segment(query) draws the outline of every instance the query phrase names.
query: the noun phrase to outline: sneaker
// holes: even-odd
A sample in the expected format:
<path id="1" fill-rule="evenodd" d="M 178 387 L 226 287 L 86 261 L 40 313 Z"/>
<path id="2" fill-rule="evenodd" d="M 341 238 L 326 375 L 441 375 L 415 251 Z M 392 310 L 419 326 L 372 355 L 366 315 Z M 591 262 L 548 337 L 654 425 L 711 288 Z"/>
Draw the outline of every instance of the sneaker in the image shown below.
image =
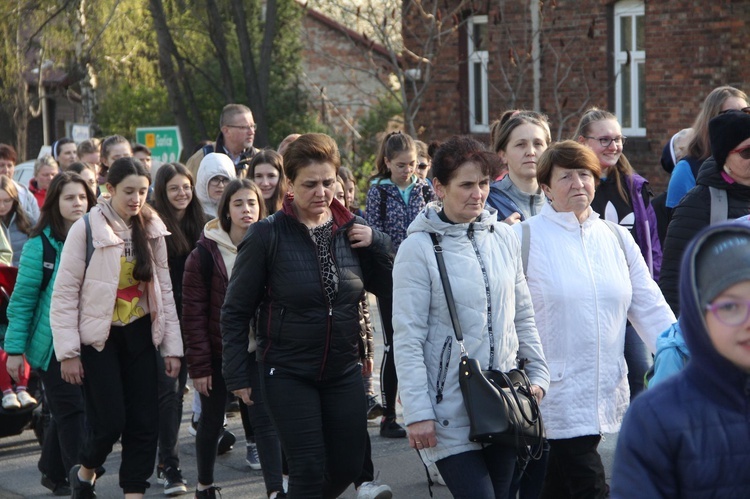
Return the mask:
<path id="1" fill-rule="evenodd" d="M 236 441 L 235 435 L 230 431 L 225 430 L 219 439 L 217 451 L 217 455 L 222 455 L 232 450 L 233 446 Z"/>
<path id="2" fill-rule="evenodd" d="M 188 431 L 190 435 L 195 436 L 197 435 L 197 431 L 198 423 L 195 419 L 195 415 L 194 413 L 191 417 L 191 422 L 189 428 L 188 426 Z"/>
<path id="3" fill-rule="evenodd" d="M 269 497 L 269 499 L 285 499 L 288 497 L 286 493 L 284 492 L 273 492 Z"/>
<path id="4" fill-rule="evenodd" d="M 162 464 L 158 464 L 156 470 L 156 475 L 157 481 L 163 482 L 165 478 L 164 471 L 164 465 Z"/>
<path id="5" fill-rule="evenodd" d="M 248 443 L 246 447 L 246 462 L 249 467 L 254 470 L 261 470 L 262 468 L 258 453 L 257 446 L 255 443 Z"/>
<path id="6" fill-rule="evenodd" d="M 383 417 L 380 424 L 380 433 L 381 437 L 390 438 L 406 438 L 406 432 L 404 428 L 397 423 L 395 417 Z"/>
<path id="7" fill-rule="evenodd" d="M 2 397 L 2 408 L 6 410 L 13 410 L 20 409 L 21 405 L 16 394 L 11 392 L 7 394 Z"/>
<path id="8" fill-rule="evenodd" d="M 383 407 L 377 400 L 376 396 L 372 395 L 367 395 L 367 402 L 368 406 L 367 417 L 368 420 L 374 420 L 383 415 Z"/>
<path id="9" fill-rule="evenodd" d="M 25 389 L 21 391 L 17 392 L 17 398 L 22 408 L 26 408 L 36 406 L 38 402 L 34 397 L 29 394 Z"/>
<path id="10" fill-rule="evenodd" d="M 52 492 L 54 496 L 71 496 L 71 489 L 69 484 L 67 480 L 60 482 L 56 482 L 49 477 L 45 474 L 42 474 L 41 481 L 41 485 L 48 489 Z"/>
<path id="11" fill-rule="evenodd" d="M 391 489 L 388 485 L 379 483 L 378 481 L 363 482 L 357 490 L 357 499 L 391 499 L 393 494 Z"/>
<path id="12" fill-rule="evenodd" d="M 90 482 L 81 481 L 78 476 L 78 472 L 82 465 L 74 465 L 69 472 L 69 480 L 71 492 L 70 499 L 88 499 L 96 497 L 95 488 L 95 484 Z"/>
<path id="13" fill-rule="evenodd" d="M 196 499 L 216 499 L 217 495 L 215 494 L 221 490 L 221 488 L 216 486 L 212 486 L 205 490 L 201 491 L 196 489 L 194 497 Z M 219 492 L 219 498 L 221 495 Z"/>
<path id="14" fill-rule="evenodd" d="M 436 464 L 434 462 L 428 466 L 428 472 L 433 482 L 440 485 L 445 486 L 446 484 L 438 469 Z"/>
<path id="15" fill-rule="evenodd" d="M 169 496 L 175 496 L 187 493 L 186 480 L 182 477 L 181 470 L 170 466 L 164 470 L 164 495 Z"/>

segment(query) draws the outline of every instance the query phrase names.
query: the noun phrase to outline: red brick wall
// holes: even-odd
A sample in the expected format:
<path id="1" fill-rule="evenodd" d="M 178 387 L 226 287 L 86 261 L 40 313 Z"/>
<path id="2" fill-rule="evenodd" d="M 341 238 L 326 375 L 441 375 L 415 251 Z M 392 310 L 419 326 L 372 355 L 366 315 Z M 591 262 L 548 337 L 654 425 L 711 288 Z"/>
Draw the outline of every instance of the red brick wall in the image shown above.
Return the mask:
<path id="1" fill-rule="evenodd" d="M 691 125 L 705 96 L 716 86 L 730 84 L 748 92 L 745 82 L 750 79 L 750 51 L 746 50 L 750 3 L 725 0 L 716 2 L 673 0 L 668 2 L 645 2 L 646 28 L 646 137 L 628 141 L 625 151 L 634 167 L 650 179 L 656 191 L 662 191 L 668 179 L 659 165 L 662 147 L 673 133 Z M 550 50 L 544 50 L 541 61 L 541 87 L 540 110 L 548 114 L 552 123 L 553 136 L 559 128 L 562 138 L 568 138 L 575 128 L 580 111 L 594 105 L 614 111 L 614 84 L 612 80 L 612 42 L 610 34 L 613 2 L 580 0 L 573 1 L 544 2 L 542 22 L 542 46 L 549 44 L 561 54 L 561 69 L 555 70 L 557 59 Z M 531 42 L 528 1 L 502 1 L 488 3 L 490 10 L 474 11 L 489 16 L 490 65 L 490 117 L 496 117 L 507 108 L 533 108 L 533 78 L 530 60 Z M 455 133 L 469 133 L 468 122 L 464 30 L 460 29 L 445 39 L 440 58 L 434 62 L 435 79 L 424 100 L 416 125 L 423 130 L 421 139 L 443 139 Z M 420 32 L 407 6 L 404 18 L 405 45 L 410 46 L 418 37 L 408 35 L 412 31 Z M 555 82 L 555 77 L 564 74 L 570 64 L 572 69 L 566 83 Z M 514 83 L 515 89 L 511 92 L 506 84 L 506 78 Z M 517 56 L 511 64 L 511 52 Z"/>

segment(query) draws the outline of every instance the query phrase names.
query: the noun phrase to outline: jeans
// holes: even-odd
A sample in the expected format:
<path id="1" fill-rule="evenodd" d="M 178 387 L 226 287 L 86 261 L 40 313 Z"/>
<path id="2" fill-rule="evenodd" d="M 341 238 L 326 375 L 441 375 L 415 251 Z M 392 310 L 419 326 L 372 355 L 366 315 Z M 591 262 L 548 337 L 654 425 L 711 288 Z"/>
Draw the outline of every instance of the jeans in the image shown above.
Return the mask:
<path id="1" fill-rule="evenodd" d="M 628 369 L 628 380 L 630 391 L 630 401 L 644 390 L 644 377 L 653 362 L 651 355 L 643 341 L 637 333 L 632 325 L 628 322 L 626 328 L 624 354 Z"/>
<path id="2" fill-rule="evenodd" d="M 541 497 L 545 499 L 599 499 L 607 496 L 607 487 L 605 479 L 605 471 L 597 448 L 601 438 L 600 434 L 566 439 L 548 440 L 550 447 L 549 460 Z"/>
<path id="3" fill-rule="evenodd" d="M 518 499 L 539 499 L 546 472 L 549 455 L 549 443 L 545 440 L 543 447 L 542 455 L 539 460 L 530 459 L 524 462 L 518 461 L 516 467 L 510 493 L 510 497 L 515 498 L 518 493 Z"/>
<path id="4" fill-rule="evenodd" d="M 158 446 L 158 463 L 166 468 L 170 467 L 179 468 L 180 464 L 179 456 L 178 437 L 182 416 L 184 389 L 187 378 L 187 364 L 182 358 L 179 376 L 175 379 L 166 375 L 163 357 L 157 352 L 158 376 L 159 429 Z"/>
<path id="5" fill-rule="evenodd" d="M 287 372 L 283 369 L 261 364 L 261 379 L 263 396 L 268 406 L 268 410 L 275 425 L 289 465 L 289 496 L 295 498 L 337 498 L 362 473 L 366 444 L 366 398 L 362 388 L 361 367 L 355 364 L 348 372 L 337 377 L 323 380 L 310 379 Z"/>
<path id="6" fill-rule="evenodd" d="M 114 444 L 120 439 L 122 447 L 119 483 L 125 493 L 144 493 L 149 486 L 148 479 L 153 472 L 158 440 L 158 426 L 153 419 L 158 416 L 157 366 L 154 346 L 152 342 L 150 316 L 146 316 L 126 326 L 113 327 L 101 353 L 88 344 L 81 347 L 81 360 L 84 371 L 84 387 L 87 427 L 86 436 L 81 454 L 81 464 L 87 468 L 94 469 L 103 465 Z"/>
<path id="7" fill-rule="evenodd" d="M 517 457 L 516 450 L 512 447 L 493 444 L 486 446 L 480 450 L 466 452 L 450 456 L 436 462 L 438 469 L 453 497 L 457 499 L 508 499 Z"/>
<path id="8" fill-rule="evenodd" d="M 80 452 L 82 437 L 84 433 L 84 402 L 83 393 L 80 386 L 67 383 L 61 377 L 60 365 L 53 353 L 50 363 L 45 371 L 40 371 L 40 377 L 45 389 L 45 402 L 50 412 L 51 417 L 45 432 L 41 455 L 38 466 L 40 471 L 57 483 L 67 480 L 69 470 L 76 464 L 80 462 Z"/>

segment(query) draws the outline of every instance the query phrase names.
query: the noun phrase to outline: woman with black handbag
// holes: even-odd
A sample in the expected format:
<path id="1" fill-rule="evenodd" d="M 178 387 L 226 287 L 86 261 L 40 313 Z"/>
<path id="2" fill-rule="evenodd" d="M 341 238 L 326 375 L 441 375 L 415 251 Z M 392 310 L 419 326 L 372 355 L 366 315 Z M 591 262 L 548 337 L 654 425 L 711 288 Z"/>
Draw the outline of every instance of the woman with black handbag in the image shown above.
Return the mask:
<path id="1" fill-rule="evenodd" d="M 522 270 L 520 245 L 507 225 L 498 221 L 496 212 L 483 209 L 490 185 L 490 173 L 499 159 L 475 139 L 455 136 L 440 147 L 433 158 L 434 186 L 444 208 L 430 203 L 409 227 L 409 236 L 402 244 L 394 265 L 394 341 L 396 364 L 401 384 L 400 393 L 411 446 L 418 450 L 426 465 L 435 463 L 454 497 L 479 498 L 507 498 L 517 456 L 516 446 L 498 444 L 484 445 L 469 440 L 473 429 L 459 382 L 459 367 L 466 360 L 478 362 L 482 370 L 506 371 L 517 366 L 517 359 L 526 359 L 526 370 L 531 381 L 530 392 L 540 401 L 548 385 L 549 375 L 534 321 L 530 296 Z M 446 296 L 453 296 L 454 307 L 447 306 Z M 444 276 L 451 289 L 445 289 Z"/>

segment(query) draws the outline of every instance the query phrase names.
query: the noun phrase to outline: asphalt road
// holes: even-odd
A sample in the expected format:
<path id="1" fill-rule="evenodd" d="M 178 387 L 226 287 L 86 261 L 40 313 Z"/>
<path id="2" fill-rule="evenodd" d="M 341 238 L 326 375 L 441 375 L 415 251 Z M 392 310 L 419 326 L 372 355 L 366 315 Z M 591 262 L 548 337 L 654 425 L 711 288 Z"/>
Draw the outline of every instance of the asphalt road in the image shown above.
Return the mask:
<path id="1" fill-rule="evenodd" d="M 386 439 L 379 436 L 377 422 L 370 422 L 368 427 L 371 436 L 373 459 L 379 480 L 390 485 L 395 498 L 430 498 L 425 471 L 415 452 L 409 448 L 407 439 Z M 52 496 L 48 490 L 40 485 L 40 474 L 36 467 L 40 450 L 32 431 L 26 430 L 19 436 L 0 438 L 0 498 L 47 498 Z M 245 441 L 239 414 L 230 414 L 228 427 L 238 438 L 234 450 L 217 458 L 215 470 L 215 482 L 222 488 L 221 495 L 225 498 L 266 498 L 261 472 L 250 470 L 245 463 Z M 185 399 L 183 422 L 179 439 L 182 470 L 190 491 L 194 489 L 197 475 L 195 456 L 194 438 L 187 432 L 191 414 L 190 402 L 192 398 L 192 391 Z M 98 497 L 103 499 L 122 497 L 117 478 L 121 457 L 119 443 L 110 455 L 105 465 L 107 472 L 97 483 L 96 489 Z M 611 470 L 611 462 L 617 435 L 607 435 L 599 447 L 607 470 Z M 371 309 L 376 329 L 376 370 L 382 357 L 382 340 L 375 300 L 371 300 Z M 163 497 L 163 488 L 152 475 L 151 482 L 152 486 L 147 492 L 146 497 Z M 438 485 L 433 487 L 434 499 L 451 498 L 446 488 Z M 356 491 L 352 487 L 341 497 L 356 498 Z"/>

